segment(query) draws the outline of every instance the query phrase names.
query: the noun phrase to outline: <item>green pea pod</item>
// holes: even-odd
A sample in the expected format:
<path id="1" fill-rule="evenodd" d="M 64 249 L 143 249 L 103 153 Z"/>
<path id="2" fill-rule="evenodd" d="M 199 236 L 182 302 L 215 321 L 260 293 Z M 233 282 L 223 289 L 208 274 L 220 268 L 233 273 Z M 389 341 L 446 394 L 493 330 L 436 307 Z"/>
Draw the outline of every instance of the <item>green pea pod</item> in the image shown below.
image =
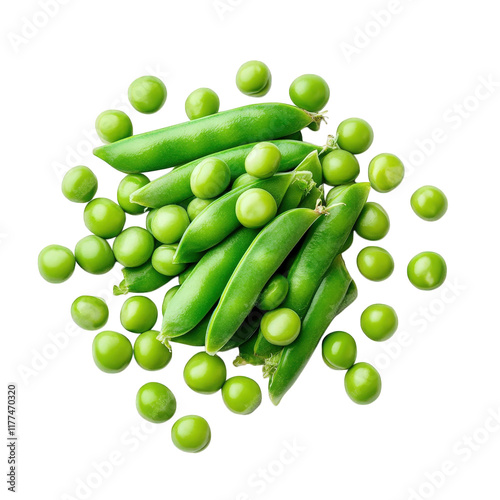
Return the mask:
<path id="1" fill-rule="evenodd" d="M 245 159 L 256 143 L 252 143 L 216 153 L 183 165 L 152 181 L 132 194 L 130 198 L 132 202 L 148 207 L 159 208 L 165 205 L 174 204 L 193 196 L 190 185 L 191 174 L 196 166 L 207 157 L 216 157 L 226 162 L 231 170 L 232 182 L 241 175 L 245 173 Z M 281 159 L 279 171 L 283 172 L 292 170 L 312 151 L 322 152 L 322 148 L 311 144 L 288 140 L 272 141 L 281 152 Z"/>
<path id="2" fill-rule="evenodd" d="M 303 318 L 316 291 L 323 277 L 335 257 L 339 254 L 353 227 L 367 199 L 370 188 L 369 183 L 360 183 L 342 187 L 326 209 L 329 215 L 322 218 L 309 230 L 288 273 L 287 278 L 289 282 L 289 291 L 282 307 L 290 308 Z"/>
<path id="3" fill-rule="evenodd" d="M 94 154 L 118 170 L 127 173 L 138 173 L 164 169 L 180 165 L 214 153 L 245 144 L 276 139 L 297 132 L 313 122 L 321 123 L 322 115 L 314 114 L 290 105 L 277 103 L 250 105 L 222 112 L 216 114 L 153 131 L 137 135 L 112 143 L 94 149 Z"/>
<path id="4" fill-rule="evenodd" d="M 220 350 L 232 336 L 253 308 L 263 288 L 305 232 L 323 212 L 323 206 L 316 210 L 304 209 L 294 209 L 280 215 L 263 228 L 248 249 L 236 268 L 224 290 L 218 305 L 212 317 L 207 331 L 206 350 L 209 354 L 214 354 Z"/>
<path id="5" fill-rule="evenodd" d="M 324 204 L 324 188 L 322 184 L 318 186 L 314 186 L 305 197 L 301 200 L 299 207 L 304 208 L 309 208 L 314 209 L 317 204 L 319 199 Z"/>
<path id="6" fill-rule="evenodd" d="M 241 225 L 237 218 L 235 209 L 238 198 L 244 192 L 253 188 L 260 188 L 269 192 L 275 199 L 278 206 L 293 179 L 297 176 L 305 176 L 307 172 L 298 174 L 291 172 L 278 174 L 270 178 L 259 180 L 230 191 L 216 200 L 207 207 L 194 219 L 185 232 L 179 244 L 174 258 L 174 262 L 183 263 L 191 262 L 197 259 L 198 254 L 218 244 Z"/>
<path id="7" fill-rule="evenodd" d="M 166 276 L 157 272 L 153 267 L 150 260 L 139 267 L 129 268 L 123 268 L 122 271 L 124 278 L 119 285 L 115 285 L 113 288 L 113 295 L 121 295 L 129 293 L 145 293 L 153 291 L 163 286 L 173 279 L 173 276 Z"/>
<path id="8" fill-rule="evenodd" d="M 198 324 L 219 299 L 225 287 L 241 258 L 257 235 L 259 231 L 257 229 L 241 228 L 205 254 L 190 273 L 169 303 L 164 315 L 161 331 L 161 335 L 168 339 L 186 334 Z"/>
<path id="9" fill-rule="evenodd" d="M 276 406 L 295 382 L 305 367 L 333 319 L 338 313 L 356 298 L 357 294 L 356 288 L 346 268 L 342 257 L 338 256 L 333 262 L 323 279 L 314 297 L 302 323 L 301 331 L 297 339 L 289 345 L 283 348 L 281 352 L 266 362 L 264 369 L 270 376 L 269 387 L 269 397 Z"/>

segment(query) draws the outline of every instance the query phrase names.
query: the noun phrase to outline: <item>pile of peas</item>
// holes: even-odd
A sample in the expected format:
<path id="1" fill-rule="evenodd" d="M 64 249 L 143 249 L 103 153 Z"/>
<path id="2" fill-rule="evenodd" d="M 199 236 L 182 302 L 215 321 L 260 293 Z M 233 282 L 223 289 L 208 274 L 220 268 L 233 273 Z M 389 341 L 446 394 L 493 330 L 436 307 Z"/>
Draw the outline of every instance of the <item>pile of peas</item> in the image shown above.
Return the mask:
<path id="1" fill-rule="evenodd" d="M 369 404 L 379 398 L 382 378 L 372 365 L 357 361 L 357 344 L 350 332 L 336 331 L 323 336 L 333 318 L 355 299 L 358 291 L 340 256 L 352 245 L 354 233 L 370 242 L 378 242 L 390 232 L 390 218 L 380 203 L 366 200 L 370 186 L 377 193 L 389 193 L 403 182 L 405 167 L 396 155 L 381 152 L 368 163 L 368 184 L 356 182 L 361 172 L 359 156 L 370 148 L 375 137 L 371 125 L 361 118 L 350 118 L 340 122 L 333 142 L 324 148 L 303 142 L 301 129 L 317 130 L 331 93 L 327 82 L 318 75 L 306 74 L 294 79 L 288 93 L 295 107 L 283 104 L 254 105 L 219 113 L 220 98 L 211 88 L 197 88 L 186 98 L 185 111 L 190 122 L 133 137 L 132 119 L 122 111 L 106 110 L 97 117 L 95 127 L 104 144 L 95 154 L 126 174 L 118 185 L 116 200 L 96 196 L 99 181 L 87 166 L 76 166 L 67 172 L 62 182 L 62 194 L 72 202 L 84 204 L 83 222 L 90 233 L 76 243 L 74 251 L 59 245 L 47 245 L 38 256 L 40 275 L 50 283 L 62 283 L 71 277 L 77 265 L 88 273 L 100 275 L 111 270 L 117 261 L 123 266 L 124 281 L 114 289 L 115 294 L 135 293 L 121 306 L 120 321 L 125 331 L 137 335 L 133 345 L 126 334 L 103 330 L 110 315 L 104 299 L 84 294 L 74 300 L 70 314 L 79 328 L 98 332 L 91 345 L 95 365 L 105 373 L 120 373 L 134 360 L 142 369 L 153 372 L 166 368 L 172 357 L 172 342 L 207 348 L 193 355 L 185 365 L 183 377 L 189 389 L 207 396 L 220 391 L 224 405 L 234 414 L 247 415 L 257 410 L 263 398 L 259 384 L 245 376 L 228 377 L 226 365 L 217 352 L 239 347 L 239 355 L 235 363 L 261 365 L 270 377 L 270 398 L 276 405 L 297 378 L 322 338 L 322 357 L 328 368 L 345 371 L 345 391 L 356 404 Z M 172 419 L 178 407 L 172 390 L 155 380 L 140 387 L 136 397 L 137 412 L 149 422 L 162 423 Z M 438 253 L 427 251 L 413 257 L 406 268 L 409 281 L 420 290 L 434 290 L 446 280 L 446 263 Z M 200 452 L 210 444 L 211 432 L 208 422 L 199 415 L 184 415 L 172 425 L 171 437 L 175 447 L 187 452 Z M 133 109 L 149 115 L 160 110 L 168 97 L 165 85 L 157 76 L 143 76 L 132 82 L 127 93 Z M 359 326 L 368 339 L 378 342 L 389 340 L 398 330 L 397 312 L 387 304 L 371 304 L 362 312 Z M 394 259 L 386 249 L 369 244 L 357 254 L 357 268 L 364 278 L 377 282 L 387 280 L 395 270 Z M 271 91 L 272 79 L 269 67 L 261 61 L 248 61 L 236 73 L 236 86 L 246 96 L 261 97 Z M 424 221 L 439 221 L 447 211 L 447 198 L 439 188 L 429 185 L 418 188 L 411 197 L 411 209 Z M 166 285 L 177 276 L 179 284 L 167 288 L 162 305 L 162 330 L 154 330 L 158 317 L 157 305 L 145 294 Z M 257 121 L 238 142 L 230 143 L 241 120 Z M 281 121 L 273 135 L 259 140 L 262 125 Z M 174 169 L 152 182 L 144 173 L 170 166 Z M 125 227 L 127 217 L 146 214 L 146 224 Z M 176 149 L 183 148 L 183 157 L 166 161 L 172 141 Z M 213 130 L 218 132 L 200 149 L 199 142 Z M 135 146 L 135 137 L 146 152 Z M 193 144 L 183 137 L 192 134 Z M 353 212 L 346 216 L 343 206 Z"/>

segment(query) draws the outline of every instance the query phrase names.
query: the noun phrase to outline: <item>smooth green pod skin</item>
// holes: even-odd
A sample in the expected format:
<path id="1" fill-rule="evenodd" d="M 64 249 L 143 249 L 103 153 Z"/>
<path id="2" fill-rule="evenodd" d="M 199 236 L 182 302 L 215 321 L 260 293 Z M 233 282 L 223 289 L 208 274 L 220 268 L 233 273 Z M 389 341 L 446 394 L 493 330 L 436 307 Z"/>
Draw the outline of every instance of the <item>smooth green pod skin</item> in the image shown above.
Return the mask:
<path id="1" fill-rule="evenodd" d="M 226 162 L 230 169 L 232 182 L 245 173 L 245 158 L 257 143 L 252 143 L 212 154 L 181 166 L 151 182 L 131 195 L 131 201 L 147 207 L 158 208 L 165 205 L 174 204 L 193 196 L 190 184 L 191 174 L 198 164 L 210 157 L 216 157 Z M 270 141 L 277 146 L 282 155 L 279 172 L 289 171 L 293 169 L 312 151 L 319 151 L 323 149 L 312 144 L 291 140 Z"/>
<path id="2" fill-rule="evenodd" d="M 128 173 L 138 173 L 169 168 L 183 164 L 214 153 L 245 144 L 276 139 L 299 131 L 314 121 L 321 122 L 322 116 L 290 105 L 278 103 L 250 105 L 222 112 L 216 114 L 130 137 L 121 141 L 94 148 L 94 154 L 118 170 Z"/>
<path id="3" fill-rule="evenodd" d="M 305 315 L 310 303 L 324 276 L 334 259 L 339 253 L 352 230 L 355 223 L 368 197 L 370 186 L 367 182 L 338 187 L 336 196 L 332 197 L 330 205 L 331 208 L 327 207 L 328 215 L 320 219 L 308 232 L 304 241 L 291 267 L 287 277 L 289 282 L 289 292 L 281 307 L 286 307 L 295 311 L 302 319 Z"/>
<path id="4" fill-rule="evenodd" d="M 187 263 L 199 260 L 198 254 L 218 244 L 241 225 L 236 214 L 236 206 L 239 196 L 250 189 L 259 188 L 269 192 L 274 198 L 278 206 L 296 174 L 292 173 L 278 174 L 268 179 L 263 179 L 230 191 L 212 203 L 194 219 L 185 232 L 179 244 L 174 261 L 180 263 Z"/>
<path id="5" fill-rule="evenodd" d="M 283 349 L 279 355 L 279 360 L 275 369 L 271 369 L 269 385 L 269 395 L 272 402 L 277 405 L 299 377 L 335 316 L 340 313 L 342 307 L 346 307 L 357 298 L 357 290 L 346 268 L 342 257 L 338 256 L 333 262 L 324 277 L 318 289 L 304 318 L 300 335 L 293 343 Z"/>
<path id="6" fill-rule="evenodd" d="M 206 350 L 209 354 L 214 354 L 220 350 L 232 336 L 248 315 L 254 306 L 263 288 L 307 230 L 322 213 L 322 210 L 294 209 L 280 215 L 264 228 L 250 246 L 236 268 L 224 290 L 218 305 L 212 317 L 207 331 Z"/>
<path id="7" fill-rule="evenodd" d="M 168 339 L 182 335 L 188 332 L 197 325 L 215 304 L 220 297 L 231 276 L 239 262 L 252 242 L 258 234 L 258 230 L 243 228 L 230 236 L 225 240 L 205 254 L 188 276 L 169 303 L 163 318 L 161 333 Z"/>
<path id="8" fill-rule="evenodd" d="M 123 268 L 122 271 L 124 278 L 119 285 L 115 285 L 113 288 L 113 295 L 124 295 L 128 293 L 144 293 L 151 292 L 167 284 L 174 276 L 166 276 L 159 273 L 154 269 L 150 260 L 141 266 L 132 268 Z"/>

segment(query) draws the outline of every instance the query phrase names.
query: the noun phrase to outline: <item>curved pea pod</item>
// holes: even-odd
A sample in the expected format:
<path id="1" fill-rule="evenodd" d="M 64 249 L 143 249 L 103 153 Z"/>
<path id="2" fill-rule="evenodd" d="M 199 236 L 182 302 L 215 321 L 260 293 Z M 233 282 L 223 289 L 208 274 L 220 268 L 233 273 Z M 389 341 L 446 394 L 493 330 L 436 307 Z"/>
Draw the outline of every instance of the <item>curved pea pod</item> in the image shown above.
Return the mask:
<path id="1" fill-rule="evenodd" d="M 324 117 L 290 105 L 278 103 L 266 103 L 249 105 L 153 131 L 137 135 L 112 143 L 94 149 L 94 154 L 118 170 L 127 173 L 135 173 L 153 171 L 177 166 L 217 152 L 248 143 L 271 140 L 297 132 L 313 122 L 321 122 Z"/>
<path id="2" fill-rule="evenodd" d="M 226 286 L 208 327 L 206 341 L 206 351 L 210 354 L 214 354 L 220 350 L 232 336 L 251 311 L 265 285 L 306 231 L 322 213 L 324 207 L 320 207 L 316 210 L 304 209 L 293 209 L 280 215 L 263 228 L 248 249 L 236 268 Z"/>
<path id="3" fill-rule="evenodd" d="M 163 286 L 173 279 L 173 276 L 166 276 L 157 272 L 153 267 L 150 260 L 139 267 L 129 268 L 123 268 L 122 271 L 124 278 L 119 285 L 115 285 L 113 288 L 113 295 L 123 295 L 129 293 L 145 293 L 153 291 Z"/>
<path id="4" fill-rule="evenodd" d="M 275 199 L 278 206 L 293 179 L 297 176 L 305 176 L 307 172 L 298 174 L 292 172 L 277 174 L 267 179 L 262 179 L 230 191 L 216 200 L 207 207 L 194 219 L 185 232 L 179 244 L 174 258 L 175 262 L 186 263 L 196 260 L 198 254 L 218 244 L 241 225 L 237 218 L 235 209 L 238 198 L 244 192 L 253 188 L 260 188 L 269 192 Z"/>
<path id="5" fill-rule="evenodd" d="M 318 199 L 322 203 L 324 203 L 324 188 L 323 184 L 318 186 L 314 186 L 309 192 L 302 200 L 299 205 L 299 207 L 304 208 L 309 208 L 314 209 L 318 204 Z"/>
<path id="6" fill-rule="evenodd" d="M 257 229 L 242 228 L 232 234 L 221 243 L 207 252 L 195 266 L 169 303 L 164 315 L 161 331 L 161 335 L 168 339 L 186 334 L 198 324 L 219 299 L 227 283 L 240 260 L 258 233 Z"/>
<path id="7" fill-rule="evenodd" d="M 216 153 L 180 166 L 146 185 L 133 193 L 130 198 L 134 203 L 153 208 L 159 208 L 165 205 L 176 204 L 193 196 L 190 184 L 190 178 L 193 171 L 200 162 L 210 157 L 216 157 L 226 162 L 230 169 L 232 181 L 241 175 L 245 173 L 245 158 L 257 143 L 252 143 Z M 281 152 L 280 172 L 291 171 L 312 151 L 320 152 L 324 149 L 312 144 L 289 140 L 272 141 Z"/>
<path id="8" fill-rule="evenodd" d="M 288 272 L 289 292 L 282 306 L 294 310 L 302 319 L 323 277 L 335 257 L 339 254 L 353 227 L 368 197 L 370 189 L 369 183 L 359 183 L 337 188 L 337 195 L 331 198 L 331 203 L 326 209 L 329 215 L 322 218 L 309 230 Z"/>
<path id="9" fill-rule="evenodd" d="M 333 319 L 337 314 L 355 300 L 357 293 L 356 287 L 346 268 L 342 257 L 338 255 L 331 265 L 320 285 L 303 320 L 300 334 L 296 340 L 282 349 L 280 353 L 266 361 L 264 372 L 270 376 L 269 385 L 269 395 L 272 402 L 277 405 L 299 377 Z"/>

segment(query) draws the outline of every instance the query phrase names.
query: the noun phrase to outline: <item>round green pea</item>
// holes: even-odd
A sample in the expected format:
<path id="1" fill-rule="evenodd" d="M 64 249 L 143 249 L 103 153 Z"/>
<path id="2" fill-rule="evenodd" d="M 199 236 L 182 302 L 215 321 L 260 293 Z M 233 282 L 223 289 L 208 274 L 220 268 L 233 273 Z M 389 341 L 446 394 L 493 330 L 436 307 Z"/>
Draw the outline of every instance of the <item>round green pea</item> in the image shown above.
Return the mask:
<path id="1" fill-rule="evenodd" d="M 112 143 L 128 137 L 132 136 L 133 132 L 133 128 L 132 123 L 127 114 L 119 110 L 108 110 L 101 113 L 96 120 L 95 127 L 98 135 L 104 143 Z"/>
<path id="2" fill-rule="evenodd" d="M 220 390 L 224 383 L 227 375 L 225 363 L 218 355 L 211 356 L 205 352 L 200 352 L 191 357 L 185 366 L 183 374 L 186 384 L 194 391 L 203 394 L 212 394 Z"/>
<path id="3" fill-rule="evenodd" d="M 292 102 L 297 106 L 311 112 L 317 112 L 323 109 L 328 102 L 330 95 L 330 90 L 328 85 L 322 77 L 312 74 L 305 74 L 295 79 L 290 86 L 289 93 Z"/>
<path id="4" fill-rule="evenodd" d="M 276 309 L 285 299 L 288 292 L 289 286 L 288 280 L 283 276 L 279 274 L 275 274 L 262 291 L 256 303 L 257 308 L 263 311 L 270 311 Z"/>
<path id="5" fill-rule="evenodd" d="M 437 253 L 433 252 L 422 252 L 412 258 L 407 268 L 407 274 L 410 281 L 416 288 L 423 290 L 432 290 L 437 288 L 443 284 L 447 275 L 447 266 L 443 257 Z"/>
<path id="6" fill-rule="evenodd" d="M 360 321 L 362 330 L 369 339 L 380 342 L 385 341 L 392 337 L 397 330 L 398 326 L 398 318 L 394 309 L 388 305 L 382 304 L 373 304 L 366 308 L 362 313 Z"/>
<path id="7" fill-rule="evenodd" d="M 179 264 L 172 262 L 178 246 L 172 245 L 161 245 L 153 252 L 152 259 L 152 265 L 155 270 L 161 274 L 168 276 L 176 276 L 186 269 L 187 264 Z"/>
<path id="8" fill-rule="evenodd" d="M 386 153 L 378 155 L 371 160 L 368 170 L 369 180 L 372 188 L 381 193 L 386 193 L 391 191 L 397 187 L 403 180 L 405 171 L 403 163 L 397 156 Z"/>
<path id="9" fill-rule="evenodd" d="M 247 415 L 255 411 L 262 401 L 262 393 L 259 385 L 254 380 L 244 376 L 235 376 L 227 380 L 222 387 L 222 398 L 227 408 L 234 413 L 243 415 Z"/>
<path id="10" fill-rule="evenodd" d="M 220 104 L 220 100 L 217 94 L 212 90 L 208 88 L 199 88 L 191 93 L 186 100 L 185 105 L 185 110 L 188 117 L 191 120 L 197 119 L 217 113 L 219 110 Z"/>
<path id="11" fill-rule="evenodd" d="M 369 246 L 360 251 L 357 257 L 357 265 L 360 272 L 364 277 L 372 281 L 382 281 L 390 277 L 394 269 L 394 260 L 388 251 L 382 248 L 374 246 Z"/>
<path id="12" fill-rule="evenodd" d="M 161 109 L 165 102 L 167 97 L 167 90 L 164 83 L 158 78 L 154 76 L 142 76 L 133 81 L 130 85 L 128 91 L 128 97 L 131 104 L 136 110 L 142 113 L 149 114 L 154 113 Z"/>
<path id="13" fill-rule="evenodd" d="M 162 304 L 162 316 L 164 315 L 167 308 L 168 304 L 172 299 L 175 295 L 180 287 L 180 285 L 177 285 L 172 287 L 166 292 Z"/>
<path id="14" fill-rule="evenodd" d="M 115 263 L 115 256 L 108 242 L 104 239 L 94 235 L 90 235 L 83 238 L 76 244 L 75 251 L 75 255 L 76 261 L 82 269 L 89 273 L 98 275 L 105 274 L 113 268 Z"/>
<path id="15" fill-rule="evenodd" d="M 117 236 L 113 244 L 113 250 L 117 261 L 125 267 L 137 267 L 145 263 L 151 257 L 155 245 L 153 236 L 145 229 L 140 227 L 130 227 Z"/>
<path id="16" fill-rule="evenodd" d="M 79 297 L 72 303 L 71 310 L 71 315 L 74 322 L 83 329 L 91 331 L 101 329 L 107 322 L 109 315 L 109 309 L 104 300 L 98 297 L 85 295 Z"/>
<path id="17" fill-rule="evenodd" d="M 239 196 L 236 205 L 236 215 L 240 223 L 244 226 L 250 228 L 257 228 L 262 227 L 274 218 L 277 212 L 277 205 L 273 196 L 268 192 L 259 188 L 253 188 L 246 191 Z"/>
<path id="18" fill-rule="evenodd" d="M 260 61 L 253 60 L 245 63 L 239 68 L 236 77 L 236 84 L 238 88 L 243 94 L 255 97 L 261 97 L 267 94 L 271 88 L 272 78 L 271 73 L 267 65 Z"/>
<path id="19" fill-rule="evenodd" d="M 281 160 L 281 152 L 277 146 L 268 142 L 262 142 L 255 145 L 245 159 L 245 171 L 251 176 L 255 178 L 263 179 L 271 177 L 278 171 Z"/>
<path id="20" fill-rule="evenodd" d="M 145 384 L 138 390 L 136 398 L 136 407 L 140 415 L 145 419 L 153 423 L 162 423 L 167 421 L 172 418 L 176 410 L 176 400 L 174 395 L 171 390 L 161 383 L 155 382 L 150 382 Z"/>
<path id="21" fill-rule="evenodd" d="M 77 166 L 70 169 L 65 175 L 62 182 L 62 191 L 65 197 L 72 202 L 81 203 L 87 203 L 93 198 L 97 191 L 98 185 L 97 177 L 95 175 L 92 170 L 85 166 Z"/>
<path id="22" fill-rule="evenodd" d="M 411 197 L 411 206 L 414 212 L 421 218 L 427 221 L 437 221 L 446 213 L 448 206 L 448 202 L 444 193 L 438 188 L 433 186 L 427 185 L 416 190 Z"/>
<path id="23" fill-rule="evenodd" d="M 133 215 L 138 215 L 144 213 L 146 207 L 130 201 L 130 195 L 134 192 L 148 184 L 150 179 L 142 174 L 129 174 L 123 178 L 118 187 L 117 196 L 117 200 L 121 208 L 126 212 Z"/>
<path id="24" fill-rule="evenodd" d="M 209 199 L 193 198 L 189 203 L 187 209 L 187 213 L 190 221 L 193 221 L 196 217 L 198 215 L 209 205 L 215 200 Z"/>
<path id="25" fill-rule="evenodd" d="M 109 373 L 117 373 L 123 371 L 129 364 L 133 355 L 132 345 L 128 338 L 121 334 L 113 331 L 103 331 L 96 335 L 93 341 L 92 347 L 93 359 L 98 368 L 104 372 Z"/>
<path id="26" fill-rule="evenodd" d="M 156 306 L 152 300 L 144 296 L 134 296 L 127 299 L 123 304 L 120 313 L 120 320 L 123 327 L 127 330 L 134 333 L 142 333 L 153 329 L 158 317 L 158 312 Z"/>
<path id="27" fill-rule="evenodd" d="M 185 209 L 178 205 L 168 205 L 158 209 L 152 218 L 150 224 L 152 233 L 155 238 L 162 243 L 167 244 L 177 243 L 181 238 L 190 223 L 189 217 Z"/>
<path id="28" fill-rule="evenodd" d="M 299 335 L 301 327 L 301 321 L 296 312 L 291 309 L 285 308 L 281 308 L 267 312 L 262 318 L 260 326 L 261 331 L 265 339 L 271 344 L 281 346 L 285 346 L 293 342 Z"/>
<path id="29" fill-rule="evenodd" d="M 246 173 L 245 173 L 236 178 L 232 186 L 232 190 L 252 183 L 257 181 L 258 179 Z"/>
<path id="30" fill-rule="evenodd" d="M 56 284 L 61 283 L 69 279 L 73 274 L 75 266 L 75 258 L 71 250 L 64 246 L 52 244 L 42 249 L 38 257 L 38 268 L 41 276 L 48 282 Z"/>
<path id="31" fill-rule="evenodd" d="M 349 118 L 340 123 L 337 129 L 337 143 L 339 147 L 353 154 L 359 154 L 364 152 L 369 149 L 373 141 L 374 135 L 372 127 L 365 120 L 358 118 Z"/>
<path id="32" fill-rule="evenodd" d="M 113 238 L 120 234 L 124 226 L 126 217 L 122 208 L 117 204 L 111 200 L 106 198 L 96 198 L 87 204 L 84 211 L 84 222 L 87 228 L 94 234 L 106 239 Z"/>
<path id="33" fill-rule="evenodd" d="M 194 415 L 188 415 L 177 420 L 174 424 L 171 431 L 171 437 L 175 446 L 182 451 L 192 453 L 197 453 L 203 451 L 209 445 L 211 438 L 211 431 L 208 422 L 202 417 Z"/>
<path id="34" fill-rule="evenodd" d="M 170 361 L 172 357 L 171 351 L 157 339 L 159 332 L 154 330 L 150 330 L 142 333 L 136 338 L 134 345 L 134 356 L 139 366 L 144 369 L 150 371 L 155 371 L 164 368 Z"/>
<path id="35" fill-rule="evenodd" d="M 357 363 L 348 370 L 345 376 L 344 383 L 346 391 L 351 400 L 356 403 L 362 405 L 369 404 L 375 401 L 380 395 L 382 385 L 380 375 L 376 369 L 371 365 L 367 363 L 361 362 L 362 363 Z"/>
<path id="36" fill-rule="evenodd" d="M 194 169 L 190 178 L 190 184 L 193 194 L 197 197 L 203 199 L 210 199 L 218 196 L 225 191 L 231 181 L 231 172 L 226 162 L 217 158 L 210 157 L 200 162 Z"/>
<path id="37" fill-rule="evenodd" d="M 357 355 L 357 348 L 355 340 L 349 333 L 342 331 L 337 331 L 327 335 L 323 340 L 322 345 L 322 356 L 326 365 L 333 369 L 340 370 L 347 370 L 352 367 L 355 362 Z"/>
<path id="38" fill-rule="evenodd" d="M 149 209 L 147 213 L 145 226 L 146 224 L 146 228 L 152 235 L 151 223 L 158 210 L 159 209 Z"/>
<path id="39" fill-rule="evenodd" d="M 390 222 L 388 214 L 380 204 L 373 202 L 367 202 L 361 212 L 355 225 L 354 229 L 358 235 L 365 239 L 372 241 L 380 240 L 386 236 L 390 228 Z"/>
<path id="40" fill-rule="evenodd" d="M 349 152 L 341 149 L 335 149 L 325 156 L 322 161 L 323 177 L 326 184 L 333 186 L 347 184 L 355 180 L 358 176 L 360 172 L 360 168 L 359 163 L 355 156 Z"/>

